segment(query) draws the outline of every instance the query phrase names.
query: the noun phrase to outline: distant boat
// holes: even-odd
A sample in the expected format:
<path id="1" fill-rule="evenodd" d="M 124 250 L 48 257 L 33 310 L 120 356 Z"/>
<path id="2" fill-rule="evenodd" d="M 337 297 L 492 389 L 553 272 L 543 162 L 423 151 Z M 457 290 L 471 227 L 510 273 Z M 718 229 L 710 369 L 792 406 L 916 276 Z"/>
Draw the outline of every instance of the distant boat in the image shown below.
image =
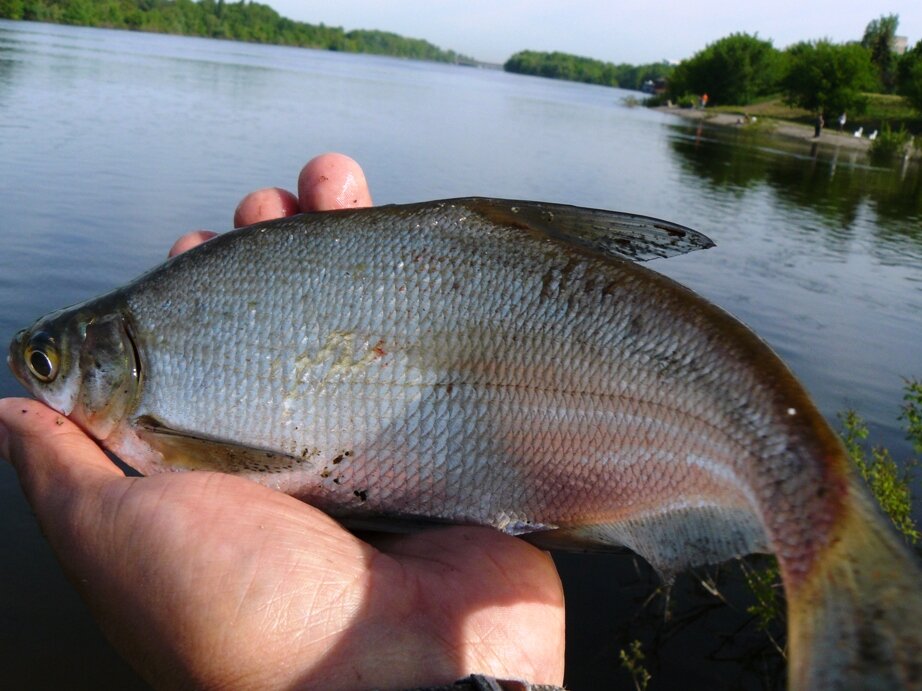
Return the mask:
<path id="1" fill-rule="evenodd" d="M 874 130 L 868 137 L 868 139 L 872 141 L 876 139 L 878 134 L 878 130 Z"/>
<path id="2" fill-rule="evenodd" d="M 854 137 L 861 138 L 863 133 L 863 126 L 857 129 L 854 133 Z"/>

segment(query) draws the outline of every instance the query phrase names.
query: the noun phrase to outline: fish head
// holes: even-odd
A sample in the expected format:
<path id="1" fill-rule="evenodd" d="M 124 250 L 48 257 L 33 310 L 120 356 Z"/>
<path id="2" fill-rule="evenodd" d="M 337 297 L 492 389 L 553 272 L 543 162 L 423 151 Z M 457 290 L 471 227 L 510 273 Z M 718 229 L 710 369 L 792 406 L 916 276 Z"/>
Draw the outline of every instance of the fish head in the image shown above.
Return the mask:
<path id="1" fill-rule="evenodd" d="M 127 319 L 117 311 L 100 315 L 99 311 L 82 304 L 52 313 L 38 320 L 29 328 L 19 331 L 11 342 L 7 361 L 13 373 L 31 394 L 44 403 L 73 420 L 96 439 L 104 441 L 135 406 L 141 390 L 140 362 L 139 355 L 131 336 Z"/>

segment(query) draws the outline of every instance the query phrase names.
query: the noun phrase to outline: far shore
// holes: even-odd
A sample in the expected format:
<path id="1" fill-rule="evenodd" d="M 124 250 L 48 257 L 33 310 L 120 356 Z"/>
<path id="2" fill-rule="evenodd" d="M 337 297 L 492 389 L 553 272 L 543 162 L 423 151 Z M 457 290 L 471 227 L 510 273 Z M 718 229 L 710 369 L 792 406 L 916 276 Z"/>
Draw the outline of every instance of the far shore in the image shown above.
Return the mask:
<path id="1" fill-rule="evenodd" d="M 834 123 L 832 128 L 824 127 L 819 137 L 815 137 L 813 127 L 799 123 L 771 118 L 747 119 L 740 114 L 699 109 L 659 106 L 655 110 L 692 120 L 696 120 L 719 126 L 742 128 L 758 127 L 770 134 L 811 144 L 815 143 L 862 152 L 869 152 L 871 143 L 866 134 L 857 138 L 851 130 L 838 131 Z"/>

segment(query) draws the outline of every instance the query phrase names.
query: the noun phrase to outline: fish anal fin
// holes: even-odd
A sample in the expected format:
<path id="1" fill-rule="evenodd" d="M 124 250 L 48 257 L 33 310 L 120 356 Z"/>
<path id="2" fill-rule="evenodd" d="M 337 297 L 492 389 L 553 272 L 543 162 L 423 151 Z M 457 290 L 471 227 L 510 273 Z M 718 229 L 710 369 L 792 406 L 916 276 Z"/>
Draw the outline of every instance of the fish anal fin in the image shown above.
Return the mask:
<path id="1" fill-rule="evenodd" d="M 524 537 L 537 546 L 547 549 L 569 551 L 610 551 L 627 548 L 641 556 L 652 565 L 666 582 L 670 582 L 677 573 L 690 567 L 720 562 L 755 552 L 767 552 L 768 548 L 763 530 L 754 514 L 748 509 L 706 504 L 702 505 L 673 507 L 634 515 L 609 523 L 565 527 L 555 530 L 530 534 Z"/>
<path id="2" fill-rule="evenodd" d="M 306 462 L 306 458 L 282 453 L 272 450 L 252 447 L 214 438 L 198 433 L 174 429 L 149 416 L 144 416 L 135 422 L 137 436 L 162 456 L 165 464 L 176 469 L 193 470 L 210 470 L 231 473 L 278 473 L 291 470 Z"/>
<path id="3" fill-rule="evenodd" d="M 714 243 L 708 237 L 690 228 L 671 222 L 635 214 L 548 203 L 482 198 L 472 198 L 461 200 L 447 200 L 467 207 L 494 223 L 520 228 L 528 232 L 607 256 L 638 262 L 681 255 L 691 251 L 713 247 Z"/>

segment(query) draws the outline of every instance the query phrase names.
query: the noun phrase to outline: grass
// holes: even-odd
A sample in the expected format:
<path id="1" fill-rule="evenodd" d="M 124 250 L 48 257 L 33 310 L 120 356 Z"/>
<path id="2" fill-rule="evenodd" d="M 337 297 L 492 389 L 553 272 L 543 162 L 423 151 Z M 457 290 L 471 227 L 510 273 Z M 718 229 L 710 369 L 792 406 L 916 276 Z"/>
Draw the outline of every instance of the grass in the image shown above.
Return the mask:
<path id="1" fill-rule="evenodd" d="M 904 98 L 896 95 L 874 94 L 869 94 L 868 110 L 862 115 L 856 117 L 858 125 L 864 124 L 866 133 L 869 127 L 880 129 L 885 122 L 889 123 L 891 128 L 895 130 L 899 129 L 901 125 L 914 134 L 922 133 L 922 114 L 912 108 Z"/>
<path id="2" fill-rule="evenodd" d="M 922 534 L 912 518 L 912 503 L 911 488 L 920 464 L 918 459 L 910 458 L 901 466 L 895 462 L 887 448 L 879 446 L 871 446 L 867 443 L 868 429 L 861 417 L 853 410 L 848 410 L 838 415 L 843 427 L 841 436 L 849 454 L 880 505 L 895 527 L 910 545 L 918 545 L 922 538 Z M 904 383 L 903 401 L 898 418 L 903 422 L 907 440 L 911 442 L 915 453 L 922 453 L 922 380 L 908 379 Z"/>
<path id="3" fill-rule="evenodd" d="M 771 97 L 745 106 L 731 105 L 722 105 L 707 108 L 716 112 L 725 112 L 735 114 L 746 114 L 759 117 L 800 122 L 812 125 L 814 116 L 808 111 L 786 105 L 780 97 Z"/>
<path id="4" fill-rule="evenodd" d="M 620 649 L 619 656 L 622 667 L 627 670 L 631 677 L 636 691 L 646 691 L 652 676 L 646 668 L 643 662 L 645 658 L 641 648 L 642 643 L 638 640 L 634 640 L 630 645 L 629 649 Z"/>
<path id="5" fill-rule="evenodd" d="M 912 108 L 904 98 L 896 95 L 880 94 L 866 94 L 868 98 L 868 107 L 863 114 L 848 114 L 847 130 L 852 131 L 863 126 L 865 135 L 876 130 L 881 131 L 886 123 L 892 131 L 903 129 L 914 135 L 922 134 L 922 114 Z M 814 124 L 815 114 L 803 109 L 786 105 L 779 94 L 745 106 L 729 105 L 709 107 L 712 111 L 754 116 L 795 122 L 810 126 Z M 837 129 L 837 122 L 833 119 L 826 124 L 829 129 Z"/>

